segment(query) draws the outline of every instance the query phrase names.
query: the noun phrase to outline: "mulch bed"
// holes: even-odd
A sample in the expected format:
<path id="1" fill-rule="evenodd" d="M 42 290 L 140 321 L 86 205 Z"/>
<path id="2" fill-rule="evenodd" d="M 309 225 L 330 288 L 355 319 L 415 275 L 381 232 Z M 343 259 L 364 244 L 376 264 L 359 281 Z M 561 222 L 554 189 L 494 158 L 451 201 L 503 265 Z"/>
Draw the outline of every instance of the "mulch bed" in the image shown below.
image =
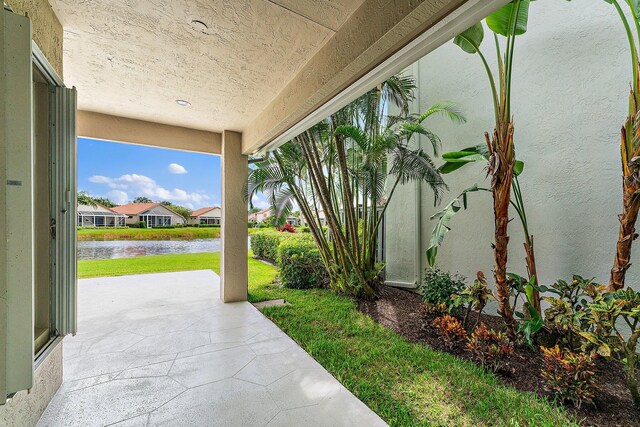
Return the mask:
<path id="1" fill-rule="evenodd" d="M 420 314 L 421 298 L 417 293 L 406 290 L 382 286 L 377 300 L 358 300 L 358 307 L 361 312 L 369 315 L 379 323 L 393 330 L 411 342 L 427 344 L 434 349 L 452 354 L 463 359 L 471 359 L 462 342 L 451 350 L 445 347 L 442 340 L 430 325 L 431 320 Z M 601 388 L 596 397 L 595 406 L 585 403 L 579 409 L 567 403 L 566 409 L 586 425 L 601 426 L 640 426 L 640 411 L 635 410 L 630 394 L 626 386 L 623 372 L 619 362 L 607 361 L 599 357 L 596 368 L 597 383 Z M 517 348 L 509 358 L 505 368 L 496 374 L 504 384 L 522 391 L 534 392 L 539 395 L 551 398 L 544 390 L 540 370 L 543 364 L 543 358 L 540 351 L 525 347 Z M 501 317 L 483 314 L 480 320 L 492 329 L 500 330 L 504 327 Z M 470 316 L 470 324 L 476 320 L 473 312 Z"/>

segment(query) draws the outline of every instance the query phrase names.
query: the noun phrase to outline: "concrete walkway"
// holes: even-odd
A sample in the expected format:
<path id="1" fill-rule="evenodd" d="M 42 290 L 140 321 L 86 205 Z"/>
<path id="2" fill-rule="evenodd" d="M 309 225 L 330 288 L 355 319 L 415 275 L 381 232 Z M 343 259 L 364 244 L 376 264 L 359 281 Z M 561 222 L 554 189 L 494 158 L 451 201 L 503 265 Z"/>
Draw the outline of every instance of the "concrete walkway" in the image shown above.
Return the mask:
<path id="1" fill-rule="evenodd" d="M 386 424 L 347 390 L 292 340 L 249 303 L 223 304 L 219 299 L 219 278 L 211 270 L 79 280 L 79 331 L 76 337 L 66 337 L 64 344 L 64 382 L 39 422 L 38 426 L 239 426 L 373 426 Z"/>

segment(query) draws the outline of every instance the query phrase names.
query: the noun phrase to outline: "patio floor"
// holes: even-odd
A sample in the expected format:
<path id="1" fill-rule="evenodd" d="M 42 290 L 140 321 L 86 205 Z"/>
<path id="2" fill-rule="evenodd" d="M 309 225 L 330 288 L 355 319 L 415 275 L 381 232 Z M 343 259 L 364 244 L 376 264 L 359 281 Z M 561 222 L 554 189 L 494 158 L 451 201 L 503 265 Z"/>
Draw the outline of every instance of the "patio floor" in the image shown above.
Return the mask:
<path id="1" fill-rule="evenodd" d="M 367 426 L 386 425 L 380 418 L 356 398 L 283 332 L 249 303 L 224 304 L 219 299 L 219 278 L 211 270 L 79 280 L 79 333 L 74 337 L 67 337 L 64 342 L 64 382 L 40 420 L 37 426 L 162 426 Z"/>

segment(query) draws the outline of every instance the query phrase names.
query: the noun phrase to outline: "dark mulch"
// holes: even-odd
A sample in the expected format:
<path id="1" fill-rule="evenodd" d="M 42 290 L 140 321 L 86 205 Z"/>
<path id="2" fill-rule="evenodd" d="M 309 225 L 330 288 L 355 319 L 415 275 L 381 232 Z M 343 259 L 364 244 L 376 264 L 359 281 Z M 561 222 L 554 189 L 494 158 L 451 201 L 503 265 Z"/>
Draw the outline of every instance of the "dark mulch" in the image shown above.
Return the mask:
<path id="1" fill-rule="evenodd" d="M 412 342 L 426 344 L 437 350 L 450 353 L 463 359 L 471 359 L 462 342 L 452 349 L 447 349 L 430 324 L 431 320 L 420 314 L 421 298 L 416 292 L 383 286 L 376 300 L 358 300 L 358 308 L 386 327 L 390 328 Z M 635 410 L 631 397 L 625 383 L 623 372 L 619 362 L 609 361 L 599 358 L 596 369 L 597 383 L 601 388 L 596 398 L 595 405 L 583 404 L 581 408 L 576 408 L 570 404 L 566 405 L 567 410 L 586 425 L 601 426 L 640 426 L 640 411 Z M 542 352 L 526 347 L 517 348 L 507 362 L 506 367 L 496 374 L 503 383 L 519 390 L 534 392 L 539 395 L 551 398 L 544 389 L 540 372 L 543 362 Z M 483 314 L 480 320 L 493 329 L 498 330 L 504 329 L 501 317 Z M 469 323 L 473 325 L 476 314 L 472 312 Z M 542 336 L 542 340 L 551 338 Z"/>

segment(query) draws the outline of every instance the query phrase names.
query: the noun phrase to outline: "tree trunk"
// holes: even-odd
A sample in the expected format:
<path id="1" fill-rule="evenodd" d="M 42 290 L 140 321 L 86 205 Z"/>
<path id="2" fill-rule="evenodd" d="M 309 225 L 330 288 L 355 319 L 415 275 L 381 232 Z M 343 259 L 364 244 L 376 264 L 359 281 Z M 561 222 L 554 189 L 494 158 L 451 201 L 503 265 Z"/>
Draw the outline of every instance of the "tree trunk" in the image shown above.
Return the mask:
<path id="1" fill-rule="evenodd" d="M 493 197 L 495 228 L 495 241 L 493 245 L 494 253 L 494 275 L 496 283 L 497 298 L 499 307 L 498 311 L 505 321 L 507 334 L 511 338 L 515 338 L 515 321 L 510 303 L 510 294 L 506 276 L 507 270 L 508 246 L 509 239 L 508 234 L 509 213 L 511 190 L 511 183 L 513 175 L 513 169 L 515 158 L 513 151 L 513 124 L 508 122 L 499 130 L 495 128 L 492 140 L 486 132 L 485 136 L 490 156 L 490 161 L 488 167 L 488 173 L 492 175 L 491 186 Z"/>
<path id="2" fill-rule="evenodd" d="M 631 265 L 630 261 L 632 245 L 637 236 L 635 229 L 635 225 L 640 207 L 640 178 L 639 171 L 640 167 L 637 150 L 637 146 L 640 139 L 640 120 L 636 101 L 632 91 L 630 98 L 630 115 L 626 120 L 625 125 L 622 129 L 620 146 L 623 177 L 623 209 L 619 217 L 619 234 L 616 247 L 616 253 L 610 277 L 609 290 L 624 289 L 626 272 Z"/>
<path id="3" fill-rule="evenodd" d="M 539 291 L 535 288 L 538 284 L 538 279 L 536 266 L 534 249 L 533 244 L 533 236 L 530 236 L 524 244 L 525 251 L 526 255 L 526 261 L 529 278 L 534 277 L 534 287 L 532 300 L 534 308 L 541 314 L 540 296 Z"/>

